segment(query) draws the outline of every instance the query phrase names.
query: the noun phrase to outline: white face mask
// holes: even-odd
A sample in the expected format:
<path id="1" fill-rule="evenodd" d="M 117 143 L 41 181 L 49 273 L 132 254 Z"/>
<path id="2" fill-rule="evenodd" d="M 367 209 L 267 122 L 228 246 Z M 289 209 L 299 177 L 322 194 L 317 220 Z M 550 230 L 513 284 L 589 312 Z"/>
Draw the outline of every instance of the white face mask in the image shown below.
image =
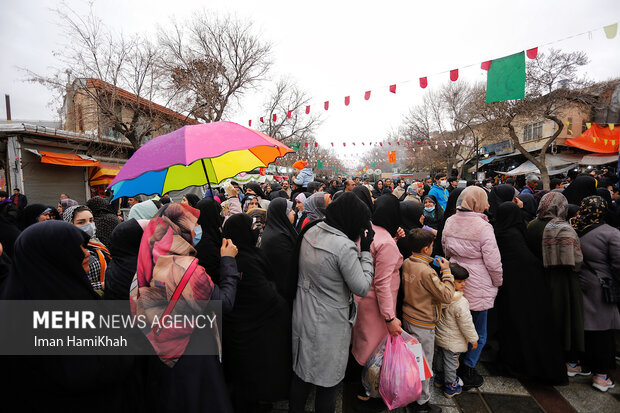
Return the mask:
<path id="1" fill-rule="evenodd" d="M 448 182 L 445 180 L 441 180 L 439 183 L 440 186 L 444 188 L 446 188 L 448 186 Z"/>
<path id="2" fill-rule="evenodd" d="M 405 183 L 404 182 L 399 185 L 404 188 L 405 187 Z"/>
<path id="3" fill-rule="evenodd" d="M 89 235 L 91 239 L 92 238 L 95 237 L 96 231 L 96 226 L 94 222 L 91 222 L 77 227 Z"/>

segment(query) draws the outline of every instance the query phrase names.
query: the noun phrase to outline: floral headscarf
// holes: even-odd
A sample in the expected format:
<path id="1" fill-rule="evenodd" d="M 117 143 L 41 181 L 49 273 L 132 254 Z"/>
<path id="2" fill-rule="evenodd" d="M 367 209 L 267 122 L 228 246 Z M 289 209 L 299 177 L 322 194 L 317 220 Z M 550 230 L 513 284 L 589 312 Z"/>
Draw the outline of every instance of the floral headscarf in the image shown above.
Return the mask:
<path id="1" fill-rule="evenodd" d="M 608 208 L 607 203 L 601 196 L 590 196 L 583 199 L 580 206 L 578 215 L 570 219 L 570 223 L 577 233 L 581 236 L 593 229 L 605 223 L 605 217 Z"/>

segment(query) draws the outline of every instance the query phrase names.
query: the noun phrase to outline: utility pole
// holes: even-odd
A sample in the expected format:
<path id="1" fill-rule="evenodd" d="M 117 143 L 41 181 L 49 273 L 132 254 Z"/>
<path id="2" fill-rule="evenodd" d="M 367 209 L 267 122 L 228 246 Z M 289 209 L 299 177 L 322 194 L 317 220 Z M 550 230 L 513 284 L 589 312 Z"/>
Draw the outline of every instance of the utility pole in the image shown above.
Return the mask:
<path id="1" fill-rule="evenodd" d="M 479 168 L 479 154 L 478 139 L 475 134 L 474 131 L 469 124 L 461 120 L 455 118 L 454 120 L 457 122 L 463 123 L 471 132 L 473 136 L 474 140 L 476 159 L 476 181 L 478 176 Z"/>

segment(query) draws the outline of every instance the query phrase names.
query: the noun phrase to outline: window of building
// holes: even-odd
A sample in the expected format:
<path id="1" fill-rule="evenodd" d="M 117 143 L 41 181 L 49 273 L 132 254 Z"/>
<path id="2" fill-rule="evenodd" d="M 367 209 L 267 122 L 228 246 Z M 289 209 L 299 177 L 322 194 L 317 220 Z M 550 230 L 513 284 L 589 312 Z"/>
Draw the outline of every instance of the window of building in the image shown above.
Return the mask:
<path id="1" fill-rule="evenodd" d="M 542 121 L 527 125 L 524 127 L 523 140 L 524 142 L 536 140 L 542 138 L 543 122 Z"/>

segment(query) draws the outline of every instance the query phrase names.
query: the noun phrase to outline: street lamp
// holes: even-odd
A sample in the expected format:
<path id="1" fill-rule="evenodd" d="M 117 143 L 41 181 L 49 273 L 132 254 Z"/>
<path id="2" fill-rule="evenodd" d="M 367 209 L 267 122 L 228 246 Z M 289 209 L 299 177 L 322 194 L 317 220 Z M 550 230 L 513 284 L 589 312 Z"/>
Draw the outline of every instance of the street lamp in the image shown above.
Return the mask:
<path id="1" fill-rule="evenodd" d="M 479 168 L 479 156 L 478 139 L 475 134 L 474 131 L 469 124 L 461 120 L 455 118 L 454 121 L 462 123 L 471 131 L 474 139 L 475 150 L 476 156 L 476 179 L 477 179 Z"/>

